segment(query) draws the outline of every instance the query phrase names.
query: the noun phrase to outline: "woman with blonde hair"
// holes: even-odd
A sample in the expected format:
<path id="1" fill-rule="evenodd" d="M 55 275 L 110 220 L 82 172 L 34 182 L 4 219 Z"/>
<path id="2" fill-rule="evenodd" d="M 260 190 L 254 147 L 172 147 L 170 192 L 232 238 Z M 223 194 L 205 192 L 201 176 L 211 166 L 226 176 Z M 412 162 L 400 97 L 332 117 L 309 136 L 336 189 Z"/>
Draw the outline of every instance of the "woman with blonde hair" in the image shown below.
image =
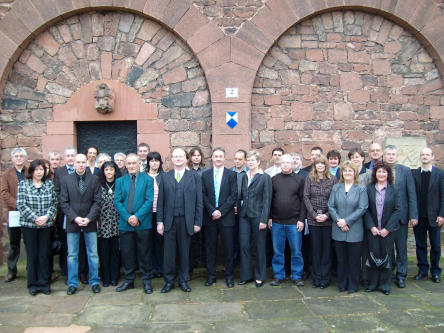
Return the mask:
<path id="1" fill-rule="evenodd" d="M 338 288 L 340 292 L 347 290 L 351 294 L 358 290 L 360 274 L 360 264 L 364 231 L 363 222 L 363 216 L 367 209 L 368 205 L 368 201 L 367 192 L 365 186 L 359 184 L 359 172 L 356 165 L 350 161 L 346 161 L 341 164 L 341 173 L 340 182 L 333 186 L 328 203 L 329 212 L 332 219 L 332 236 L 337 257 L 338 264 L 337 269 L 337 278 Z"/>
<path id="2" fill-rule="evenodd" d="M 328 200 L 333 187 L 337 182 L 337 178 L 330 173 L 329 168 L 329 162 L 325 156 L 320 156 L 315 158 L 312 168 L 305 182 L 304 189 L 304 200 L 307 210 L 307 219 L 311 236 L 312 258 L 312 267 L 313 287 L 324 289 L 330 284 L 332 260 L 331 246 L 332 220 L 328 210 Z"/>

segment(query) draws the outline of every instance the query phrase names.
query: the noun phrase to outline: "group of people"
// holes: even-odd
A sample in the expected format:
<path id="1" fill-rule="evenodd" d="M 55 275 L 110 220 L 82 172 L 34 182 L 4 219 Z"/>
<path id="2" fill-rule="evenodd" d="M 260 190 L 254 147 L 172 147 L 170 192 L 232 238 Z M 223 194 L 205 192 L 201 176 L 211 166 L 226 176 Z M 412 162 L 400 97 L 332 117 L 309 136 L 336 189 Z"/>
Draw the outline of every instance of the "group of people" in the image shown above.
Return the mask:
<path id="1" fill-rule="evenodd" d="M 216 283 L 216 263 L 219 236 L 224 253 L 225 283 L 228 288 L 234 287 L 234 266 L 240 261 L 240 286 L 252 282 L 260 288 L 267 279 L 267 263 L 271 264 L 274 276 L 270 284 L 277 287 L 289 276 L 295 285 L 303 286 L 311 271 L 313 287 L 323 289 L 329 286 L 335 273 L 339 291 L 357 292 L 360 282 L 369 293 L 378 289 L 388 296 L 393 278 L 400 289 L 405 287 L 407 274 L 407 242 L 408 226 L 414 227 L 418 271 L 415 280 L 427 279 L 429 268 L 433 282 L 440 283 L 440 229 L 444 222 L 444 172 L 433 165 L 434 157 L 432 150 L 425 147 L 420 154 L 422 166 L 414 171 L 398 163 L 396 146 L 381 147 L 377 142 L 370 145 L 370 161 L 364 165 L 365 155 L 361 149 L 355 148 L 348 152 L 348 160 L 341 162 L 341 152 L 332 149 L 324 156 L 321 146 L 311 148 L 311 164 L 302 169 L 302 157 L 299 153 L 286 154 L 280 147 L 272 150 L 273 165 L 264 171 L 260 168 L 261 156 L 257 151 L 236 150 L 233 168 L 225 168 L 226 152 L 221 146 L 212 150 L 212 168 L 205 167 L 203 152 L 197 147 L 188 152 L 176 147 L 171 154 L 172 169 L 164 172 L 161 154 L 151 151 L 148 144 L 140 143 L 135 154 L 116 153 L 112 158 L 91 145 L 83 155 L 71 147 L 65 149 L 64 156 L 57 152 L 50 152 L 47 160 L 37 159 L 26 165 L 27 155 L 24 149 L 16 148 L 11 151 L 12 167 L 2 174 L 1 194 L 10 212 L 19 211 L 19 227 L 9 226 L 8 272 L 5 283 L 16 279 L 22 234 L 27 252 L 27 284 L 30 295 L 50 294 L 54 248 L 58 249 L 61 272 L 66 275 L 67 295 L 75 294 L 80 283 L 89 283 L 94 294 L 111 284 L 119 292 L 134 288 L 136 270 L 140 272 L 145 293 L 153 293 L 151 279 L 163 276 L 165 283 L 160 292 L 167 293 L 177 285 L 185 292 L 191 291 L 188 281 L 193 270 L 203 257 L 207 271 L 206 287 Z M 430 266 L 427 259 L 427 233 L 430 240 Z M 121 268 L 125 276 L 118 287 Z"/>

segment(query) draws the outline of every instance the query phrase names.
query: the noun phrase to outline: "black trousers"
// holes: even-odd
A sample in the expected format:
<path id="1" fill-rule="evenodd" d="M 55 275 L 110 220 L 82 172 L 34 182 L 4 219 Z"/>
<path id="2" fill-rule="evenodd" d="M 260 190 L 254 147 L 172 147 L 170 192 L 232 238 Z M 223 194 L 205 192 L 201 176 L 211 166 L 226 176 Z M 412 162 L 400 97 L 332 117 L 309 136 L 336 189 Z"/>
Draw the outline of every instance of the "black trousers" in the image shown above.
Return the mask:
<path id="1" fill-rule="evenodd" d="M 439 267 L 439 263 L 441 255 L 440 227 L 431 227 L 427 218 L 419 218 L 419 224 L 413 228 L 416 242 L 416 247 L 417 265 L 420 273 L 424 274 L 424 275 L 428 274 L 428 268 L 433 276 L 441 274 L 441 268 Z M 427 260 L 427 233 L 428 231 L 430 244 L 430 267 Z"/>
<path id="2" fill-rule="evenodd" d="M 86 246 L 83 233 L 81 233 L 79 243 L 79 251 L 78 255 L 79 265 L 78 272 L 80 279 L 84 279 L 87 280 L 88 278 L 88 261 L 87 257 Z"/>
<path id="3" fill-rule="evenodd" d="M 153 229 L 142 229 L 144 230 L 126 231 L 119 230 L 122 264 L 126 282 L 131 283 L 135 280 L 137 266 L 141 273 L 142 281 L 149 281 L 152 277 L 152 235 Z"/>
<path id="4" fill-rule="evenodd" d="M 368 229 L 364 228 L 364 233 L 362 245 L 361 256 L 361 280 L 364 281 L 368 281 L 368 268 L 366 264 L 368 257 L 369 253 L 368 242 L 368 238 L 371 233 Z"/>
<path id="5" fill-rule="evenodd" d="M 30 228 L 22 227 L 22 231 L 27 255 L 27 285 L 28 289 L 50 289 L 50 279 L 51 275 L 50 266 L 51 244 L 51 228 Z"/>
<path id="6" fill-rule="evenodd" d="M 153 213 L 152 219 L 153 223 L 152 243 L 153 245 L 152 257 L 153 271 L 154 274 L 163 274 L 163 236 L 159 234 L 155 228 L 156 228 L 156 213 Z"/>
<path id="7" fill-rule="evenodd" d="M 179 261 L 178 278 L 179 282 L 186 282 L 189 277 L 189 256 L 191 237 L 187 232 L 186 227 L 186 222 L 183 216 L 173 217 L 173 222 L 170 230 L 164 232 L 164 280 L 168 283 L 173 283 L 176 276 L 176 253 Z"/>
<path id="8" fill-rule="evenodd" d="M 98 240 L 98 252 L 100 263 L 100 275 L 101 279 L 104 284 L 109 284 L 113 281 L 119 281 L 120 265 L 119 236 L 114 237 L 107 238 L 99 237 Z"/>
<path id="9" fill-rule="evenodd" d="M 337 256 L 338 265 L 337 272 L 337 278 L 338 288 L 343 289 L 348 289 L 349 291 L 353 291 L 358 290 L 359 285 L 360 271 L 360 265 L 362 246 L 362 242 L 356 242 L 334 241 L 335 249 Z"/>
<path id="10" fill-rule="evenodd" d="M 390 252 L 392 267 L 392 271 L 396 270 L 396 278 L 406 278 L 407 276 L 408 261 L 407 252 L 408 224 L 400 224 L 399 229 L 392 234 L 394 242 L 394 246 L 390 247 Z"/>
<path id="11" fill-rule="evenodd" d="M 370 255 L 368 255 L 368 289 L 376 289 L 378 288 L 385 291 L 390 291 L 391 285 L 392 268 L 391 259 L 388 260 L 387 264 L 385 264 L 380 267 L 376 267 L 373 263 L 373 261 Z M 375 236 L 369 231 L 368 236 L 368 251 L 372 253 L 374 257 L 382 260 L 387 257 L 387 253 L 390 258 L 390 250 L 393 249 L 393 234 L 389 234 L 385 239 L 380 236 Z"/>
<path id="12" fill-rule="evenodd" d="M 332 230 L 330 225 L 326 226 L 310 226 L 311 241 L 312 263 L 312 275 L 313 283 L 317 285 L 322 284 L 329 284 L 331 277 L 332 255 L 332 249 L 331 238 Z"/>
<path id="13" fill-rule="evenodd" d="M 262 281 L 266 280 L 266 240 L 267 228 L 259 231 L 259 218 L 255 218 L 241 217 L 240 220 L 239 230 L 240 250 L 240 280 L 248 280 L 253 278 L 253 273 L 252 252 L 255 247 L 256 250 L 256 263 L 254 276 L 256 280 Z"/>
<path id="14" fill-rule="evenodd" d="M 8 274 L 16 275 L 17 273 L 17 263 L 19 259 L 20 253 L 20 248 L 21 236 L 22 232 L 20 227 L 11 227 L 13 228 L 8 227 L 9 243 L 10 247 L 9 248 L 7 260 L 8 266 Z"/>
<path id="15" fill-rule="evenodd" d="M 312 264 L 311 242 L 311 231 L 310 233 L 306 235 L 304 234 L 302 238 L 302 251 L 304 262 L 304 276 L 308 276 L 310 272 L 310 267 Z M 309 229 L 310 231 L 310 226 Z"/>
<path id="16" fill-rule="evenodd" d="M 233 238 L 234 226 L 224 226 L 222 222 L 218 221 L 212 221 L 205 225 L 206 265 L 209 277 L 216 278 L 216 264 L 218 240 L 218 235 L 220 235 L 224 251 L 225 265 L 225 279 L 233 279 Z"/>

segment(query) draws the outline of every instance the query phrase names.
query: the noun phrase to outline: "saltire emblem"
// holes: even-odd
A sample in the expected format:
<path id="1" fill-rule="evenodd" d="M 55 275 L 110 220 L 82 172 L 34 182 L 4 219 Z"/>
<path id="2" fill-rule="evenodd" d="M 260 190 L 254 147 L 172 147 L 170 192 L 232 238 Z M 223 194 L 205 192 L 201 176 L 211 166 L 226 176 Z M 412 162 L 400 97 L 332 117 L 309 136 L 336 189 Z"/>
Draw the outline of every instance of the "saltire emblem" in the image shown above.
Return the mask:
<path id="1" fill-rule="evenodd" d="M 227 111 L 229 112 L 226 112 L 226 122 L 227 124 L 230 128 L 234 128 L 238 123 L 238 112 L 231 111 Z"/>

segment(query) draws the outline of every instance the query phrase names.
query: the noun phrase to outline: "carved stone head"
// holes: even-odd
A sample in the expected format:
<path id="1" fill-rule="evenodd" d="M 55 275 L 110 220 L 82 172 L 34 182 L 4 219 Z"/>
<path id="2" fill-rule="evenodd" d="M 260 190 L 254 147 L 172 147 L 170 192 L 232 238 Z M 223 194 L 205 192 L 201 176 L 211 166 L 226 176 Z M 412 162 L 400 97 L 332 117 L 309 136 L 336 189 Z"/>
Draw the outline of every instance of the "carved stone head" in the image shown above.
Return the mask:
<path id="1" fill-rule="evenodd" d="M 113 111 L 114 103 L 114 96 L 113 92 L 110 87 L 106 84 L 104 83 L 100 83 L 102 84 L 97 85 L 94 97 L 95 99 L 95 108 L 97 112 L 104 114 L 109 113 Z"/>

